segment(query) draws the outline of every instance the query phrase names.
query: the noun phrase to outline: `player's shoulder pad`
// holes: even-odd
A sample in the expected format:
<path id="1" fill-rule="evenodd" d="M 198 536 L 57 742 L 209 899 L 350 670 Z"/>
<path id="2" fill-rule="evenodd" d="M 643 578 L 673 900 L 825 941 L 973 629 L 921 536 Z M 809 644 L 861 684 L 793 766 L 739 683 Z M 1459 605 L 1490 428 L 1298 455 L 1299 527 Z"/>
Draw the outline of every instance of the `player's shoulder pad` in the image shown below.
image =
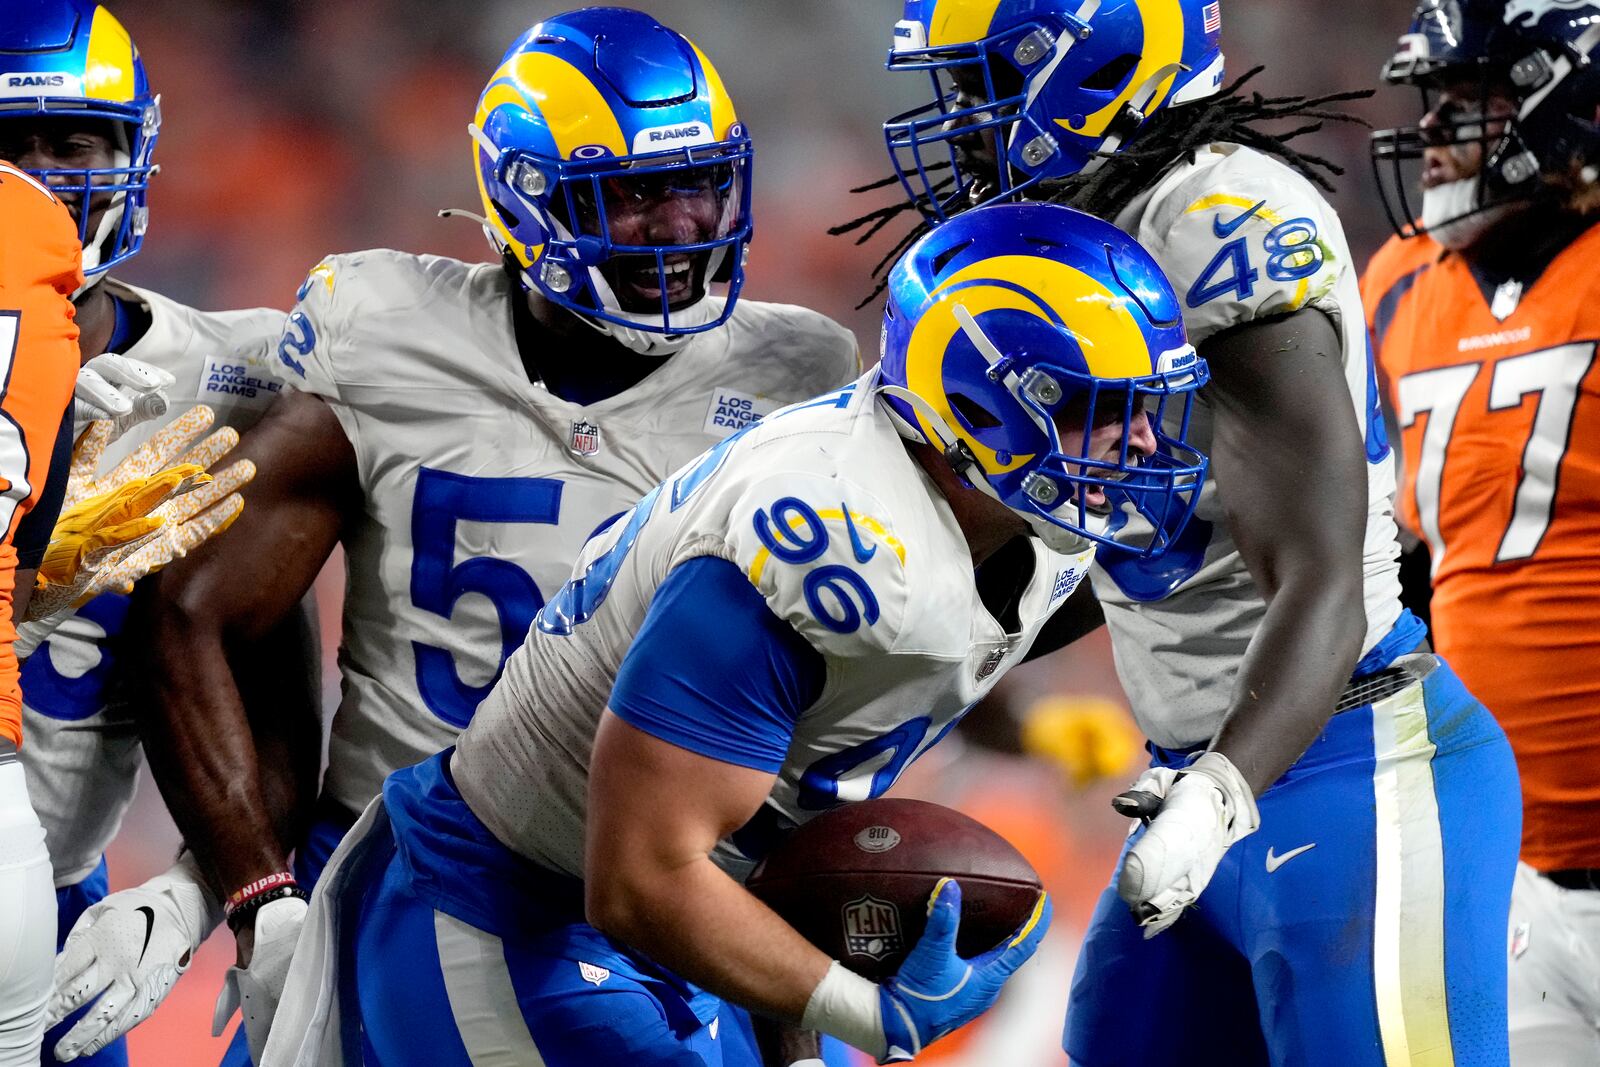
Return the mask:
<path id="1" fill-rule="evenodd" d="M 1217 144 L 1204 152 L 1195 164 L 1181 167 L 1162 182 L 1143 214 L 1137 234 L 1167 274 L 1181 302 L 1190 340 L 1196 343 L 1231 326 L 1316 305 L 1337 320 L 1343 315 L 1332 295 L 1338 282 L 1352 267 L 1342 228 L 1330 205 L 1310 181 L 1280 161 L 1247 147 Z"/>
<path id="2" fill-rule="evenodd" d="M 838 388 L 863 373 L 859 346 L 854 333 L 823 313 L 797 305 L 740 299 L 728 326 L 735 332 L 731 355 L 741 366 L 741 377 L 761 376 L 762 395 L 775 396 L 808 397 Z"/>
<path id="3" fill-rule="evenodd" d="M 481 264 L 469 264 L 444 257 L 412 254 L 383 248 L 327 256 L 311 268 L 296 293 L 296 304 L 285 322 L 276 352 L 279 377 L 292 386 L 336 400 L 341 399 L 340 386 L 353 369 L 345 365 L 352 352 L 360 351 L 363 333 L 392 326 L 391 313 L 414 315 L 437 295 L 459 289 Z"/>
<path id="4" fill-rule="evenodd" d="M 76 227 L 68 210 L 38 179 L 16 167 L 0 162 L 0 218 L 5 220 L 4 240 L 0 240 L 0 289 L 24 292 L 35 287 L 48 286 L 62 295 L 71 295 L 84 281 L 81 271 L 81 248 Z"/>
<path id="5" fill-rule="evenodd" d="M 896 646 L 908 617 L 907 558 L 912 550 L 885 504 L 857 483 L 818 464 L 819 470 L 774 470 L 740 484 L 725 514 L 727 526 L 722 539 L 728 551 L 773 611 L 826 657 L 843 658 L 885 653 Z"/>

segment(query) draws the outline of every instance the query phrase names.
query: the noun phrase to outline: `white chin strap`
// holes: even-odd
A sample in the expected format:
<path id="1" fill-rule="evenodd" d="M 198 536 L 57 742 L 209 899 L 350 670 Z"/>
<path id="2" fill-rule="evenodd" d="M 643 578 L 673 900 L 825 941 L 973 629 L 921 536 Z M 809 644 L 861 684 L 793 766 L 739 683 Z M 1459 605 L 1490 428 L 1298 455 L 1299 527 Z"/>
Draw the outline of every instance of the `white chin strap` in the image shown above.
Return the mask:
<path id="1" fill-rule="evenodd" d="M 1125 107 L 1143 116 L 1151 101 L 1165 82 L 1187 69 L 1180 63 L 1171 63 L 1153 72 L 1130 98 Z M 1096 156 L 1088 161 L 1080 172 L 1085 175 L 1092 174 L 1106 164 L 1111 155 L 1118 150 L 1129 134 L 1119 132 L 1105 136 L 1098 149 Z M 1139 124 L 1132 132 L 1136 132 L 1145 120 L 1141 117 Z"/>
<path id="2" fill-rule="evenodd" d="M 1473 176 L 1423 190 L 1422 222 L 1427 234 L 1444 247 L 1456 251 L 1469 248 L 1489 229 L 1508 215 L 1520 209 L 1522 204 L 1511 203 L 1482 207 L 1480 203 L 1480 182 L 1478 176 Z"/>

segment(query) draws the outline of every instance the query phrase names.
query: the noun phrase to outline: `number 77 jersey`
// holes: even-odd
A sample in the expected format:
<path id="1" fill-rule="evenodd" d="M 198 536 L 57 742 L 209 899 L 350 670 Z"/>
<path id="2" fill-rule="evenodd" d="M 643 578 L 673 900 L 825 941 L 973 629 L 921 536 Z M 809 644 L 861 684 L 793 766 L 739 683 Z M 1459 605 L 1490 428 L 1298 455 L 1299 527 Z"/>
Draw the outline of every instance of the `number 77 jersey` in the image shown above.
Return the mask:
<path id="1" fill-rule="evenodd" d="M 584 543 L 676 467 L 769 410 L 838 386 L 857 373 L 855 340 L 831 319 L 799 307 L 741 300 L 726 326 L 698 335 L 641 382 L 611 397 L 583 405 L 567 402 L 531 381 L 521 359 L 515 308 L 523 298 L 499 266 L 377 250 L 333 257 L 314 268 L 302 286 L 277 352 L 282 378 L 328 402 L 355 451 L 364 504 L 344 535 L 348 572 L 341 656 L 343 698 L 333 723 L 325 791 L 351 813 L 365 808 L 386 775 L 446 748 L 469 721 L 548 597 L 560 588 Z"/>
<path id="2" fill-rule="evenodd" d="M 1398 499 L 1403 521 L 1429 543 L 1433 569 L 1433 627 L 1437 649 L 1500 720 L 1516 751 L 1525 794 L 1524 859 L 1541 869 L 1591 866 L 1600 846 L 1600 781 L 1593 773 L 1600 747 L 1600 464 L 1600 273 L 1600 227 L 1590 226 L 1531 280 L 1483 285 L 1463 259 L 1427 238 L 1393 239 L 1375 256 L 1362 281 L 1374 346 L 1401 429 L 1405 477 Z"/>

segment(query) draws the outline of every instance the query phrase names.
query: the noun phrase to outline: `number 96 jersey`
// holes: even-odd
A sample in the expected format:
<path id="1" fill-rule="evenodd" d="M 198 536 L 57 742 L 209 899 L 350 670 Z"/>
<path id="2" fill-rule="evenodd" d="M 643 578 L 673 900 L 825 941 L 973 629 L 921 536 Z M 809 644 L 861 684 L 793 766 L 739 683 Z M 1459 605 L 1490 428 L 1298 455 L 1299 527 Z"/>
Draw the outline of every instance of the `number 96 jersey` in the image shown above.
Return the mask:
<path id="1" fill-rule="evenodd" d="M 716 447 L 650 491 L 631 512 L 586 547 L 566 587 L 546 604 L 525 644 L 509 659 L 504 676 L 459 741 L 452 765 L 455 782 L 475 814 L 504 844 L 547 867 L 581 877 L 588 766 L 594 735 L 629 645 L 644 625 L 656 592 L 675 567 L 705 555 L 730 561 L 742 571 L 770 609 L 820 655 L 826 675 L 819 697 L 801 711 L 762 812 L 716 851 L 719 864 L 741 877 L 779 834 L 827 808 L 880 795 L 1028 650 L 1043 624 L 1085 575 L 1093 552 L 1061 556 L 1029 537 L 1014 630 L 1008 632 L 979 598 L 968 544 L 943 496 L 909 453 L 874 396 L 875 370 L 843 390 L 780 411 Z"/>
<path id="2" fill-rule="evenodd" d="M 332 728 L 325 792 L 350 811 L 360 811 L 378 792 L 384 776 L 448 747 L 494 684 L 506 656 L 520 644 L 548 595 L 561 588 L 584 542 L 675 468 L 769 410 L 840 385 L 858 372 L 854 338 L 826 317 L 801 308 L 741 300 L 726 326 L 697 335 L 644 380 L 619 394 L 585 405 L 567 402 L 530 380 L 519 352 L 512 307 L 523 298 L 499 266 L 379 250 L 332 257 L 313 269 L 302 287 L 279 349 L 283 377 L 328 401 L 356 454 L 364 508 L 345 534 L 348 574 L 341 656 L 343 698 Z"/>

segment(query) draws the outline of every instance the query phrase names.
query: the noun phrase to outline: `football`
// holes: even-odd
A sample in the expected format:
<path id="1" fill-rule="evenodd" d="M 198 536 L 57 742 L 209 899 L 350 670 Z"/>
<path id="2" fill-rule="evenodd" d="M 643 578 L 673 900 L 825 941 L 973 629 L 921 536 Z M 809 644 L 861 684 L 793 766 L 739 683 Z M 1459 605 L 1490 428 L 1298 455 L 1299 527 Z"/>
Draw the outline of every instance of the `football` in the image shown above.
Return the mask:
<path id="1" fill-rule="evenodd" d="M 925 928 L 928 899 L 940 877 L 955 877 L 963 893 L 957 948 L 962 957 L 971 957 L 999 945 L 1026 920 L 1036 903 L 1042 882 L 1029 863 L 1009 842 L 979 822 L 944 806 L 912 799 L 881 799 L 846 805 L 826 813 L 799 828 L 759 864 L 745 886 L 820 949 L 863 976 L 877 980 L 894 974 Z"/>

